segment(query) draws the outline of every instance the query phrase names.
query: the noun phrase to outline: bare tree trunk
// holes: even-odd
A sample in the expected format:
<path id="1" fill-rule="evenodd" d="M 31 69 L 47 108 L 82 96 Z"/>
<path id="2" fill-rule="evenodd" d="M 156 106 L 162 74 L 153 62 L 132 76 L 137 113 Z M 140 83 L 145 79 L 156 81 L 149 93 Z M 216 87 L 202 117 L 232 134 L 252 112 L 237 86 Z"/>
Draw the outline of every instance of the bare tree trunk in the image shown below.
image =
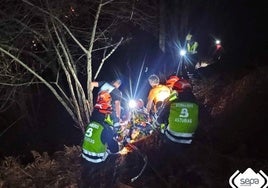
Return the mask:
<path id="1" fill-rule="evenodd" d="M 166 14 L 165 9 L 166 11 L 165 4 L 164 0 L 160 0 L 159 7 L 159 15 L 160 13 L 159 20 L 159 48 L 164 52 L 165 52 L 166 34 L 166 21 L 165 17 L 166 19 Z"/>
<path id="2" fill-rule="evenodd" d="M 187 34 L 188 31 L 189 33 L 189 26 L 188 28 L 189 20 L 189 6 L 188 8 L 189 1 L 185 0 L 182 0 L 182 5 L 181 10 L 182 12 L 181 17 L 180 32 L 180 36 L 181 36 L 185 37 Z M 185 39 L 184 37 L 183 40 Z"/>
<path id="3" fill-rule="evenodd" d="M 102 6 L 102 0 L 100 0 L 98 8 L 95 16 L 95 20 L 93 26 L 91 34 L 91 37 L 89 47 L 87 54 L 87 88 L 88 98 L 90 106 L 89 107 L 90 111 L 92 111 L 93 107 L 93 95 L 91 91 L 92 73 L 92 51 L 94 44 L 94 43 L 96 32 L 98 21 L 99 16 L 101 11 Z"/>

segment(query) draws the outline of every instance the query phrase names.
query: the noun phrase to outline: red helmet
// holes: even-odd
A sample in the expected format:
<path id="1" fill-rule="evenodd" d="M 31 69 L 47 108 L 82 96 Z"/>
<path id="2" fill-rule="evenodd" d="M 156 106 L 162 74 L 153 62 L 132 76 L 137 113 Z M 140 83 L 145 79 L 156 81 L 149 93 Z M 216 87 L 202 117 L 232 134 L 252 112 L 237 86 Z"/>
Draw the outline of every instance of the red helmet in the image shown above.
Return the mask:
<path id="1" fill-rule="evenodd" d="M 111 103 L 111 96 L 109 92 L 105 91 L 100 91 L 98 94 L 97 103 L 102 103 L 100 104 L 107 103 Z"/>
<path id="2" fill-rule="evenodd" d="M 187 88 L 192 89 L 192 87 L 190 83 L 186 80 L 184 79 L 180 79 L 180 80 L 174 83 L 173 87 L 176 91 L 181 92 Z"/>
<path id="3" fill-rule="evenodd" d="M 166 82 L 166 86 L 171 87 L 172 88 L 175 83 L 176 82 L 180 80 L 180 78 L 176 76 L 170 76 Z"/>
<path id="4" fill-rule="evenodd" d="M 105 91 L 100 91 L 98 95 L 97 102 L 96 100 L 95 108 L 100 109 L 98 110 L 102 113 L 111 113 L 112 108 L 111 103 L 111 94 L 110 96 L 109 92 Z"/>

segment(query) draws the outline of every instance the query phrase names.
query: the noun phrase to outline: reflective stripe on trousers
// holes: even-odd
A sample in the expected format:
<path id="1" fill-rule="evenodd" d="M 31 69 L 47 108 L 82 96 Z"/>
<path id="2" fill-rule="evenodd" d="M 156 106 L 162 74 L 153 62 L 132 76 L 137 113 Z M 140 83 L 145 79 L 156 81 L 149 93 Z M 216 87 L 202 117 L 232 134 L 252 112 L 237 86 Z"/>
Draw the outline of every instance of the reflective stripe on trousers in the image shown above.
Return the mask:
<path id="1" fill-rule="evenodd" d="M 165 134 L 167 137 L 169 139 L 174 142 L 179 143 L 187 144 L 191 144 L 192 140 L 192 138 L 193 134 L 189 133 L 176 133 L 176 135 L 172 134 L 174 133 L 169 130 L 167 130 L 166 129 Z"/>
<path id="2" fill-rule="evenodd" d="M 103 153 L 95 153 L 87 151 L 83 149 L 82 156 L 85 160 L 95 163 L 99 163 L 100 162 L 105 161 L 108 156 L 108 153 L 107 152 Z"/>

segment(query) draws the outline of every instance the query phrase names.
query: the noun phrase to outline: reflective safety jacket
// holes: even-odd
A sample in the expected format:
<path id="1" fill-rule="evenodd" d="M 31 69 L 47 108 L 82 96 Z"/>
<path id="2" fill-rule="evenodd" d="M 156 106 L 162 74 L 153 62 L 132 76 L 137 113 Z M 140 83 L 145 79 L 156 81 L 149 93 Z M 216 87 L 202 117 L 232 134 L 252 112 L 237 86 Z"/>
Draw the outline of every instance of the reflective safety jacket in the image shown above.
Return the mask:
<path id="1" fill-rule="evenodd" d="M 170 104 L 169 116 L 168 119 L 169 125 L 168 123 L 167 129 L 165 133 L 166 135 L 171 141 L 179 143 L 189 144 L 192 142 L 192 138 L 197 128 L 198 124 L 198 116 L 199 110 L 198 105 L 192 102 L 187 102 L 175 101 Z"/>
<path id="2" fill-rule="evenodd" d="M 108 156 L 107 147 L 106 145 L 102 143 L 101 138 L 102 131 L 104 130 L 104 127 L 100 124 L 96 122 L 92 121 L 88 126 L 85 133 L 82 148 L 82 157 L 88 161 L 95 163 L 98 163 L 103 161 L 106 160 L 107 156 Z"/>
<path id="3" fill-rule="evenodd" d="M 111 84 L 107 82 L 99 82 L 100 90 L 101 91 L 107 91 L 111 96 L 111 100 L 112 108 L 111 117 L 115 123 L 119 122 L 121 114 L 121 110 L 120 103 L 122 99 L 122 92 L 117 88 Z"/>
<path id="4" fill-rule="evenodd" d="M 191 54 L 196 54 L 197 52 L 198 43 L 196 42 L 189 41 L 188 43 L 187 41 L 187 52 Z"/>
<path id="5" fill-rule="evenodd" d="M 167 86 L 159 84 L 159 85 L 156 86 L 151 89 L 148 96 L 148 101 L 152 100 L 154 104 L 154 112 L 156 112 L 157 111 L 156 106 L 158 102 L 164 102 L 166 98 L 168 98 L 171 92 L 169 88 Z"/>

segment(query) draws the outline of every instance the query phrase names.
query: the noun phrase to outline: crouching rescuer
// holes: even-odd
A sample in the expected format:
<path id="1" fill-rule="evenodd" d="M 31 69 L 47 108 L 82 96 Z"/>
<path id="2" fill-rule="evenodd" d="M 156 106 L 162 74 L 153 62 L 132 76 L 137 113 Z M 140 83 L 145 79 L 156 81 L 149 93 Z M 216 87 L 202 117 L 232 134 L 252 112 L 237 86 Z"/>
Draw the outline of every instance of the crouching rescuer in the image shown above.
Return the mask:
<path id="1" fill-rule="evenodd" d="M 194 135 L 198 126 L 199 116 L 199 107 L 195 97 L 192 92 L 192 88 L 190 84 L 187 80 L 181 79 L 176 82 L 176 87 L 177 97 L 173 97 L 168 100 L 167 101 L 163 110 L 159 115 L 160 120 L 162 121 L 161 126 L 161 132 L 164 133 L 167 138 L 171 141 L 176 143 L 187 144 L 191 144 Z"/>
<path id="2" fill-rule="evenodd" d="M 101 186 L 97 183 L 103 179 L 102 175 L 106 173 L 100 171 L 103 169 L 103 165 L 109 164 L 110 165 L 114 163 L 115 161 L 114 155 L 109 155 L 119 152 L 119 147 L 118 143 L 114 137 L 114 133 L 111 127 L 114 124 L 110 117 L 111 111 L 112 110 L 111 103 L 111 97 L 109 93 L 105 91 L 99 93 L 97 101 L 92 112 L 91 121 L 87 127 L 84 136 L 82 147 L 82 164 L 81 183 L 81 187 L 86 187 L 90 186 L 97 187 Z M 107 174 L 113 173 L 113 169 L 109 169 L 112 171 Z"/>

